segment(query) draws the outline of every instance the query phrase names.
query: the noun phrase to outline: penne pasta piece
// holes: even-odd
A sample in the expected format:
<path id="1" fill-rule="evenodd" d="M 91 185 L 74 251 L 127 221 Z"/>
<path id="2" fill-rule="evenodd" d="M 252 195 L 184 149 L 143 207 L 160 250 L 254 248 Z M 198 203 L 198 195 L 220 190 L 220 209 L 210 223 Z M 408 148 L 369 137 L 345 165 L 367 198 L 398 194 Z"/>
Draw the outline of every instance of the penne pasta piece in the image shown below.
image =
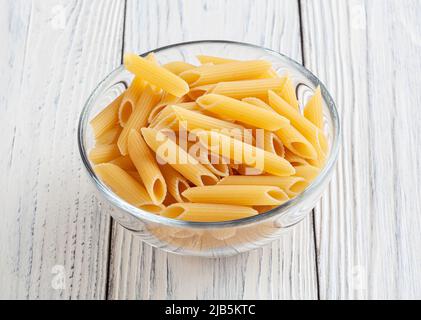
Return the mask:
<path id="1" fill-rule="evenodd" d="M 137 172 L 135 167 L 135 171 L 126 171 L 129 175 L 133 177 L 137 182 L 143 186 L 144 186 L 143 182 L 138 171 Z"/>
<path id="2" fill-rule="evenodd" d="M 205 64 L 223 64 L 233 62 L 237 62 L 241 60 L 228 59 L 214 56 L 202 55 L 196 55 L 197 58 L 202 65 Z"/>
<path id="3" fill-rule="evenodd" d="M 253 210 L 254 209 L 261 214 L 271 210 L 277 207 L 278 206 L 253 206 Z"/>
<path id="4" fill-rule="evenodd" d="M 129 154 L 139 174 L 148 193 L 154 204 L 159 204 L 163 203 L 167 193 L 166 181 L 162 175 L 154 156 L 140 134 L 136 130 L 132 129 L 129 135 L 128 142 L 128 148 Z"/>
<path id="5" fill-rule="evenodd" d="M 241 81 L 223 82 L 218 83 L 211 91 L 211 93 L 216 94 L 222 95 L 237 99 L 241 99 L 249 97 L 253 97 L 265 100 L 267 99 L 267 93 L 269 89 L 275 92 L 280 92 L 283 87 L 286 78 L 271 78 L 269 79 L 245 80 Z"/>
<path id="6" fill-rule="evenodd" d="M 279 176 L 288 176 L 293 175 L 295 171 L 288 161 L 283 158 L 276 155 L 242 142 L 220 133 L 208 131 L 202 131 L 197 133 L 197 134 L 202 144 L 213 152 L 220 154 L 222 157 L 232 159 L 236 163 L 244 164 L 250 167 L 254 168 Z"/>
<path id="7" fill-rule="evenodd" d="M 285 149 L 283 144 L 280 138 L 272 132 L 268 131 L 264 131 L 264 150 L 269 152 L 275 154 L 280 157 L 285 157 Z"/>
<path id="8" fill-rule="evenodd" d="M 196 102 L 206 111 L 236 120 L 253 126 L 271 131 L 279 130 L 289 124 L 289 120 L 272 111 L 269 111 L 262 108 L 257 108 L 253 105 L 231 98 L 220 95 L 212 94 L 208 94 L 199 98 Z"/>
<path id="9" fill-rule="evenodd" d="M 116 126 L 106 131 L 97 138 L 95 142 L 99 145 L 115 144 L 117 141 L 120 134 L 122 130 L 122 127 L 118 125 L 116 125 Z"/>
<path id="10" fill-rule="evenodd" d="M 229 165 L 228 167 L 229 160 L 223 159 L 218 155 L 210 152 L 199 142 L 195 143 L 191 142 L 188 147 L 188 151 L 190 155 L 194 157 L 198 162 L 202 164 L 211 172 L 217 176 L 229 176 Z"/>
<path id="11" fill-rule="evenodd" d="M 149 146 L 156 154 L 156 156 L 166 162 L 188 180 L 194 184 L 200 186 L 212 184 L 216 184 L 219 179 L 206 168 L 179 146 L 161 132 L 150 128 L 142 128 L 142 134 L 146 142 Z"/>
<path id="12" fill-rule="evenodd" d="M 171 104 L 178 103 L 179 103 L 184 100 L 182 99 L 184 98 L 179 98 L 170 94 L 166 92 L 163 93 L 161 100 L 151 111 L 148 117 L 148 123 L 154 122 L 153 121 L 164 108 Z"/>
<path id="13" fill-rule="evenodd" d="M 250 207 L 229 205 L 220 204 L 192 203 L 177 203 L 172 205 L 171 205 L 162 211 L 161 215 L 170 218 L 181 220 L 196 222 L 208 222 L 227 221 L 240 219 L 250 217 L 258 214 L 258 212 Z"/>
<path id="14" fill-rule="evenodd" d="M 189 87 L 187 83 L 182 79 L 176 75 L 164 68 L 160 66 L 153 62 L 149 61 L 134 54 L 125 54 L 124 59 L 124 64 L 127 70 L 131 72 L 140 78 L 154 85 L 175 96 L 180 97 L 184 95 L 189 91 Z M 189 71 L 185 71 L 184 73 Z"/>
<path id="15" fill-rule="evenodd" d="M 229 176 L 223 178 L 219 181 L 217 185 L 257 185 L 274 186 L 278 187 L 284 191 L 289 197 L 294 197 L 298 194 L 302 192 L 308 185 L 307 181 L 303 178 L 294 176 L 288 177 L 266 176 Z"/>
<path id="16" fill-rule="evenodd" d="M 97 164 L 108 162 L 117 158 L 121 155 L 118 148 L 116 144 L 113 144 L 109 145 L 97 145 L 91 150 L 89 154 L 89 158 L 92 163 Z"/>
<path id="17" fill-rule="evenodd" d="M 285 202 L 289 199 L 286 193 L 277 187 L 271 186 L 241 185 L 237 185 L 233 186 L 229 185 L 218 185 L 214 186 L 206 186 L 190 188 L 183 192 L 183 196 L 185 197 L 194 203 L 213 203 L 222 204 L 245 205 L 253 206 L 256 205 L 279 205 Z"/>
<path id="18" fill-rule="evenodd" d="M 312 144 L 316 151 L 318 156 L 317 159 L 323 163 L 327 155 L 328 147 L 328 143 L 326 138 L 321 130 L 319 129 L 296 110 L 287 103 L 282 98 L 272 91 L 269 91 L 269 102 L 276 112 L 289 119 L 294 127 Z M 312 157 L 306 157 L 304 158 L 315 159 Z"/>
<path id="19" fill-rule="evenodd" d="M 291 163 L 295 168 L 295 166 L 304 165 L 309 165 L 308 160 L 305 159 L 295 154 L 287 149 L 286 151 L 285 149 L 285 159 Z"/>
<path id="20" fill-rule="evenodd" d="M 185 126 L 188 131 L 193 131 L 198 129 L 209 130 L 233 130 L 237 129 L 240 133 L 245 128 L 227 121 L 222 120 L 192 111 L 173 105 L 171 107 L 179 121 Z"/>
<path id="21" fill-rule="evenodd" d="M 302 165 L 295 167 L 295 169 L 296 171 L 295 176 L 304 178 L 308 183 L 310 183 L 317 177 L 320 172 L 320 169 L 316 167 L 309 165 Z"/>
<path id="22" fill-rule="evenodd" d="M 228 81 L 233 81 L 249 79 L 256 79 L 269 69 L 270 69 L 270 63 L 262 60 L 253 60 L 251 61 L 239 61 L 222 64 L 212 65 L 204 65 L 197 68 L 186 71 L 180 74 L 180 77 L 184 79 L 188 83 L 190 87 L 194 87 Z"/>
<path id="23" fill-rule="evenodd" d="M 322 106 L 323 100 L 321 95 L 321 91 L 320 86 L 318 86 L 314 94 L 310 100 L 309 100 L 304 109 L 304 116 L 317 127 L 321 130 L 323 130 L 323 104 Z"/>
<path id="24" fill-rule="evenodd" d="M 132 129 L 139 131 L 142 127 L 146 126 L 148 117 L 150 112 L 160 98 L 160 95 L 155 93 L 152 88 L 148 85 L 143 92 L 139 100 L 135 109 L 129 119 L 126 125 L 123 129 L 120 135 L 117 143 L 119 148 L 122 155 L 127 155 L 128 151 L 127 146 L 128 137 Z"/>
<path id="25" fill-rule="evenodd" d="M 259 98 L 251 97 L 245 97 L 247 98 L 243 98 L 242 101 L 253 105 L 257 107 L 259 107 L 265 109 L 269 111 L 273 111 L 273 110 L 270 106 L 260 99 Z"/>
<path id="26" fill-rule="evenodd" d="M 193 88 L 189 91 L 188 95 L 192 100 L 196 100 L 201 96 L 210 92 L 215 88 L 215 85 L 213 84 L 209 84 L 211 85 L 205 85 Z"/>
<path id="27" fill-rule="evenodd" d="M 317 152 L 311 143 L 296 129 L 291 125 L 289 125 L 275 132 L 275 133 L 280 139 L 284 146 L 297 155 L 304 158 L 309 158 L 316 159 L 318 156 Z"/>
<path id="28" fill-rule="evenodd" d="M 90 122 L 94 135 L 96 139 L 107 131 L 115 127 L 118 123 L 118 111 L 124 95 L 123 93 L 115 99 L 105 108 L 97 115 L 93 118 Z"/>
<path id="29" fill-rule="evenodd" d="M 157 122 L 150 125 L 149 128 L 152 128 L 158 131 L 165 129 L 170 130 L 177 131 L 178 129 L 178 120 L 174 113 L 172 113 L 158 121 Z"/>
<path id="30" fill-rule="evenodd" d="M 159 166 L 166 182 L 168 193 L 179 203 L 189 201 L 184 197 L 182 196 L 182 192 L 183 192 L 190 187 L 187 180 L 180 174 L 169 165 L 165 164 Z"/>
<path id="31" fill-rule="evenodd" d="M 150 126 L 153 127 L 164 118 L 171 114 L 175 114 L 172 108 L 174 105 L 184 109 L 191 110 L 201 110 L 195 102 L 189 102 L 187 103 L 172 104 L 165 106 L 158 115 L 150 122 Z"/>
<path id="32" fill-rule="evenodd" d="M 145 188 L 126 172 L 118 166 L 108 163 L 97 165 L 94 168 L 95 173 L 99 176 L 104 183 L 115 193 L 124 200 L 129 203 L 136 207 L 139 207 L 147 205 L 153 205 L 152 201 L 146 191 Z"/>
<path id="33" fill-rule="evenodd" d="M 128 154 L 127 156 L 121 156 L 109 162 L 111 163 L 118 166 L 124 170 L 127 171 L 132 171 L 136 170 L 136 168 L 133 163 Z"/>
<path id="34" fill-rule="evenodd" d="M 136 105 L 136 104 L 140 97 L 145 86 L 145 82 L 141 79 L 136 76 L 129 87 L 124 94 L 122 101 L 119 108 L 118 114 L 120 126 L 124 127 L 133 111 Z"/>
<path id="35" fill-rule="evenodd" d="M 178 75 L 183 72 L 188 70 L 196 68 L 197 67 L 193 65 L 185 62 L 183 61 L 175 61 L 163 65 L 163 67 L 176 75 Z"/>
<path id="36" fill-rule="evenodd" d="M 289 76 L 286 76 L 283 87 L 279 94 L 286 102 L 296 110 L 299 111 L 299 105 L 298 101 L 296 97 L 295 89 Z"/>

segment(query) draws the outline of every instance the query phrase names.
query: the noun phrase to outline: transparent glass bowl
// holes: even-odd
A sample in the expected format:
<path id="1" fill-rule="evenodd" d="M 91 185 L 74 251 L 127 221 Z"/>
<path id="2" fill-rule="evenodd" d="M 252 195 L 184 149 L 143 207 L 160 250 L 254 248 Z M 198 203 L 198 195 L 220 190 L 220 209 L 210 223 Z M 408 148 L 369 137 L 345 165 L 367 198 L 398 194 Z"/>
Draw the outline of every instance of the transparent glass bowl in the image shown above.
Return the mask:
<path id="1" fill-rule="evenodd" d="M 128 87 L 133 76 L 121 66 L 104 79 L 92 93 L 82 111 L 80 118 L 78 133 L 79 148 L 82 160 L 100 195 L 104 197 L 116 207 L 112 215 L 120 224 L 151 245 L 176 254 L 209 257 L 217 257 L 233 255 L 260 247 L 278 238 L 283 233 L 305 218 L 316 204 L 330 180 L 337 159 L 340 137 L 340 127 L 338 115 L 334 102 L 323 84 L 309 71 L 293 60 L 279 53 L 260 47 L 243 43 L 224 41 L 197 41 L 177 44 L 153 50 L 160 63 L 182 60 L 192 63 L 197 63 L 196 55 L 202 54 L 242 60 L 263 59 L 271 62 L 275 70 L 280 74 L 288 72 L 297 89 L 297 95 L 301 108 L 312 95 L 316 87 L 320 84 L 324 103 L 324 115 L 325 131 L 330 144 L 330 152 L 326 165 L 314 182 L 299 196 L 272 210 L 253 217 L 227 222 L 204 223 L 179 221 L 159 216 L 139 209 L 127 203 L 112 192 L 95 174 L 87 154 L 94 144 L 94 138 L 89 122 L 93 117 Z"/>

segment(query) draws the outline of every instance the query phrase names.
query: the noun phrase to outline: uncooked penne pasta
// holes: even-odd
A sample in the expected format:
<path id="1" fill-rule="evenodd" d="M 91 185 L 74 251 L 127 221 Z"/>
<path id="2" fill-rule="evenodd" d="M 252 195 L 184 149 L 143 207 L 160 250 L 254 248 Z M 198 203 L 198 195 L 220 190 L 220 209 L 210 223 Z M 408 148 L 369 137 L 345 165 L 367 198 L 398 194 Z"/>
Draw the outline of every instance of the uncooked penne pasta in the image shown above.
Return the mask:
<path id="1" fill-rule="evenodd" d="M 125 54 L 124 59 L 124 64 L 127 70 L 131 72 L 140 78 L 166 91 L 175 96 L 180 97 L 184 95 L 189 91 L 189 87 L 187 83 L 182 79 L 176 75 L 164 68 L 160 66 L 153 62 L 149 61 L 134 54 Z M 184 73 L 189 71 L 185 71 Z"/>
<path id="2" fill-rule="evenodd" d="M 194 110 L 196 111 L 201 109 L 198 106 L 195 102 L 186 102 L 188 103 L 184 103 L 172 104 L 168 105 L 157 114 L 155 118 L 150 122 L 150 126 L 153 127 L 164 118 L 171 114 L 174 114 L 174 110 L 173 110 L 172 106 L 177 106 L 177 107 L 189 110 Z"/>
<path id="3" fill-rule="evenodd" d="M 140 97 L 145 86 L 145 82 L 141 78 L 135 77 L 129 87 L 126 91 L 123 98 L 119 108 L 118 114 L 120 126 L 124 127 L 135 107 L 137 102 Z"/>
<path id="4" fill-rule="evenodd" d="M 249 97 L 253 97 L 265 100 L 267 100 L 268 89 L 276 92 L 280 92 L 283 87 L 286 78 L 271 78 L 269 79 L 263 79 L 249 80 L 226 82 L 221 82 L 215 85 L 215 86 L 210 92 L 214 94 L 222 95 L 237 99 L 241 99 Z"/>
<path id="5" fill-rule="evenodd" d="M 282 98 L 272 91 L 269 91 L 269 102 L 276 112 L 277 112 L 291 121 L 291 124 L 313 145 L 318 155 L 318 159 L 322 161 L 326 158 L 328 148 L 328 144 L 323 132 L 302 115 L 293 107 L 288 104 Z"/>
<path id="6" fill-rule="evenodd" d="M 205 55 L 196 55 L 197 59 L 199 60 L 202 65 L 205 64 L 223 64 L 233 62 L 238 62 L 239 60 L 230 59 L 213 56 Z"/>
<path id="7" fill-rule="evenodd" d="M 136 170 L 136 168 L 133 163 L 128 154 L 127 156 L 121 156 L 109 162 L 118 166 L 124 170 L 128 171 L 132 171 Z"/>
<path id="8" fill-rule="evenodd" d="M 173 141 L 167 137 L 162 132 L 149 128 L 142 128 L 142 134 L 146 142 L 149 146 L 156 154 L 158 157 L 167 163 L 187 179 L 197 186 L 200 186 L 212 184 L 216 184 L 219 179 L 206 168 L 184 150 L 181 148 Z"/>
<path id="9" fill-rule="evenodd" d="M 213 84 L 209 84 L 211 85 L 205 85 L 197 87 L 192 88 L 189 92 L 188 95 L 191 99 L 195 100 L 201 96 L 210 92 L 215 88 L 215 85 Z"/>
<path id="10" fill-rule="evenodd" d="M 245 143 L 241 141 L 216 132 L 206 131 L 197 132 L 197 134 L 202 144 L 213 152 L 220 154 L 222 157 L 231 159 L 235 161 L 235 163 L 245 164 L 248 166 L 279 176 L 289 176 L 294 174 L 295 172 L 294 168 L 285 159 L 274 154 Z"/>
<path id="11" fill-rule="evenodd" d="M 284 146 L 290 150 L 297 155 L 302 156 L 300 157 L 306 158 L 317 159 L 318 155 L 317 152 L 311 143 L 296 129 L 292 125 L 288 125 L 281 129 L 275 132 L 275 133 L 280 139 Z"/>
<path id="12" fill-rule="evenodd" d="M 273 111 L 273 110 L 270 106 L 260 99 L 255 97 L 245 97 L 247 98 L 243 98 L 242 101 L 253 105 L 257 107 L 259 107 L 265 109 L 269 111 Z"/>
<path id="13" fill-rule="evenodd" d="M 111 144 L 115 144 L 122 130 L 122 128 L 120 125 L 116 125 L 116 126 L 106 131 L 97 138 L 95 142 L 96 142 L 97 145 L 104 144 L 102 145 Z"/>
<path id="14" fill-rule="evenodd" d="M 128 137 L 132 129 L 139 131 L 142 127 L 146 126 L 149 114 L 152 109 L 160 99 L 160 95 L 155 93 L 151 87 L 147 86 L 144 90 L 141 96 L 135 109 L 129 119 L 126 125 L 120 135 L 118 140 L 118 144 L 120 151 L 122 155 L 126 155 L 128 153 L 127 146 Z"/>
<path id="15" fill-rule="evenodd" d="M 188 83 L 190 87 L 194 87 L 226 81 L 233 81 L 249 79 L 256 79 L 270 68 L 270 64 L 268 62 L 261 60 L 254 60 L 250 61 L 239 61 L 215 65 L 206 65 L 180 73 L 180 77 L 184 79 Z"/>
<path id="16" fill-rule="evenodd" d="M 279 205 L 287 201 L 289 198 L 286 193 L 277 187 L 271 186 L 241 185 L 237 185 L 233 186 L 229 185 L 217 185 L 215 186 L 206 186 L 190 188 L 183 192 L 183 196 L 185 197 L 194 203 L 208 203 L 227 204 L 252 206 L 257 205 Z"/>
<path id="17" fill-rule="evenodd" d="M 225 161 L 218 155 L 210 152 L 199 142 L 195 143 L 191 143 L 189 147 L 188 145 L 188 150 L 189 154 L 199 161 L 199 163 L 203 164 L 208 170 L 217 176 L 225 176 L 229 175 L 229 165 L 228 167 L 229 160 L 225 159 Z"/>
<path id="18" fill-rule="evenodd" d="M 147 206 L 154 209 L 154 205 L 151 200 L 144 187 L 140 184 L 129 174 L 117 166 L 109 163 L 95 165 L 94 170 L 95 172 L 108 187 L 115 193 L 124 200 L 134 206 L 140 208 Z M 155 207 L 155 213 L 158 208 Z"/>
<path id="19" fill-rule="evenodd" d="M 183 192 L 190 187 L 187 180 L 180 174 L 169 165 L 165 164 L 159 166 L 166 182 L 168 193 L 178 202 L 187 202 L 188 200 L 182 196 L 182 192 Z"/>
<path id="20" fill-rule="evenodd" d="M 309 164 L 308 160 L 305 159 L 295 154 L 289 150 L 287 150 L 289 149 L 285 150 L 285 159 L 289 161 L 294 167 L 296 166 L 303 165 L 307 165 Z"/>
<path id="21" fill-rule="evenodd" d="M 89 158 L 94 164 L 98 164 L 108 162 L 117 158 L 121 155 L 119 150 L 116 144 L 112 144 L 110 145 L 97 145 L 92 149 L 91 150 L 89 154 Z"/>
<path id="22" fill-rule="evenodd" d="M 285 149 L 283 144 L 280 138 L 272 132 L 268 131 L 264 131 L 264 150 L 277 155 L 281 157 L 285 157 Z"/>
<path id="23" fill-rule="evenodd" d="M 155 158 L 140 133 L 132 129 L 129 135 L 128 142 L 128 149 L 130 157 L 139 173 L 145 187 L 154 204 L 160 204 L 164 201 L 167 191 L 166 183 L 164 178 L 162 175 Z"/>
<path id="24" fill-rule="evenodd" d="M 289 76 L 286 76 L 282 89 L 280 91 L 279 95 L 291 106 L 296 110 L 299 111 L 299 105 L 298 100 L 297 100 L 294 86 Z"/>
<path id="25" fill-rule="evenodd" d="M 227 221 L 240 219 L 254 216 L 259 213 L 251 207 L 220 204 L 191 203 L 177 203 L 169 206 L 162 211 L 161 215 L 170 218 L 181 220 L 199 222 L 208 222 Z"/>
<path id="26" fill-rule="evenodd" d="M 164 68 L 177 75 L 178 75 L 183 72 L 197 67 L 193 65 L 182 61 L 175 61 L 163 65 Z"/>
<path id="27" fill-rule="evenodd" d="M 231 98 L 220 95 L 212 94 L 208 94 L 200 97 L 197 101 L 198 105 L 207 111 L 215 114 L 222 115 L 231 119 L 237 120 L 253 126 L 271 131 L 275 131 L 289 124 L 288 119 L 275 113 L 276 112 L 269 111 L 262 108 L 257 108 L 253 105 Z"/>
<path id="28" fill-rule="evenodd" d="M 305 189 L 308 184 L 304 178 L 293 176 L 288 177 L 266 176 L 230 176 L 222 178 L 217 185 L 255 185 L 274 186 L 278 187 L 284 191 L 288 196 L 293 197 L 300 193 Z"/>
<path id="29" fill-rule="evenodd" d="M 90 121 L 90 124 L 96 139 L 107 131 L 115 127 L 118 123 L 118 110 L 124 95 L 124 93 L 115 99 L 96 116 Z"/>
<path id="30" fill-rule="evenodd" d="M 295 167 L 295 169 L 296 171 L 295 176 L 304 178 L 308 183 L 310 183 L 317 177 L 320 172 L 320 169 L 316 167 L 309 165 L 302 165 Z"/>
<path id="31" fill-rule="evenodd" d="M 314 94 L 311 98 L 306 105 L 304 109 L 304 116 L 317 127 L 321 130 L 323 130 L 323 100 L 322 98 L 320 86 L 318 86 Z"/>
<path id="32" fill-rule="evenodd" d="M 240 133 L 245 128 L 227 121 L 222 120 L 212 117 L 198 113 L 199 112 L 192 111 L 173 105 L 171 107 L 180 122 L 185 125 L 188 131 L 193 131 L 198 129 L 209 130 L 233 130 L 237 129 Z"/>

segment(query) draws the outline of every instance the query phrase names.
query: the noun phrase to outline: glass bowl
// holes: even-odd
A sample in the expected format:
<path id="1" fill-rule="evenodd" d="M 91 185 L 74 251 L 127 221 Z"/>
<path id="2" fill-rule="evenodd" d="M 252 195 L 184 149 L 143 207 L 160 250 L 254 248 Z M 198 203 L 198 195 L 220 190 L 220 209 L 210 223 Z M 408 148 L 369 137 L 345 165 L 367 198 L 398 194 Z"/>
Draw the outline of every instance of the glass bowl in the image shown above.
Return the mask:
<path id="1" fill-rule="evenodd" d="M 301 109 L 312 95 L 316 87 L 320 85 L 324 103 L 324 116 L 325 130 L 330 146 L 330 153 L 325 166 L 319 175 L 307 189 L 295 198 L 274 209 L 256 216 L 233 221 L 205 223 L 181 221 L 167 218 L 144 211 L 127 203 L 112 192 L 96 175 L 88 158 L 88 152 L 93 147 L 94 139 L 89 123 L 93 117 L 127 88 L 133 76 L 121 66 L 115 70 L 100 83 L 90 96 L 81 113 L 78 131 L 78 140 L 81 157 L 89 175 L 96 187 L 98 193 L 112 203 L 116 208 L 112 213 L 113 218 L 143 240 L 151 245 L 176 254 L 209 257 L 217 257 L 233 255 L 260 247 L 280 237 L 280 235 L 304 219 L 316 204 L 330 180 L 337 159 L 340 137 L 340 125 L 337 111 L 333 100 L 323 84 L 309 71 L 300 64 L 282 54 L 257 46 L 244 43 L 225 41 L 195 41 L 166 46 L 152 51 L 161 63 L 182 60 L 192 63 L 197 63 L 196 55 L 202 54 L 242 60 L 255 59 L 264 59 L 271 62 L 275 70 L 280 74 L 288 73 L 296 87 L 297 95 Z M 141 56 L 146 56 L 148 52 Z"/>

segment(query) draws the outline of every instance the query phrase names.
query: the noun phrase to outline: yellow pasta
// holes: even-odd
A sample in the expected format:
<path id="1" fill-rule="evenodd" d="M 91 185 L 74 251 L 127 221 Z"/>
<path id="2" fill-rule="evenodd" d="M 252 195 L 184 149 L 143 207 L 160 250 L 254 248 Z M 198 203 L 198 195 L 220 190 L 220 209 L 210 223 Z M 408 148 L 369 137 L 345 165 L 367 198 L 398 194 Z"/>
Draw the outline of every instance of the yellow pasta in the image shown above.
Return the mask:
<path id="1" fill-rule="evenodd" d="M 163 65 L 164 68 L 177 75 L 178 75 L 183 72 L 197 67 L 193 65 L 182 61 L 175 61 Z"/>
<path id="2" fill-rule="evenodd" d="M 317 152 L 311 143 L 296 129 L 291 125 L 289 125 L 275 132 L 275 133 L 280 139 L 285 147 L 287 148 L 297 155 L 306 158 L 316 159 L 318 157 Z"/>
<path id="3" fill-rule="evenodd" d="M 186 102 L 188 103 L 184 103 L 172 104 L 168 105 L 159 112 L 150 123 L 150 126 L 153 127 L 164 118 L 172 114 L 174 114 L 174 110 L 172 108 L 174 105 L 180 108 L 186 109 L 189 110 L 194 110 L 196 111 L 200 109 L 196 103 L 194 102 Z"/>
<path id="4" fill-rule="evenodd" d="M 91 150 L 89 154 L 89 158 L 94 164 L 98 164 L 108 162 L 117 158 L 121 155 L 118 148 L 116 144 L 112 144 L 110 145 L 97 145 Z"/>
<path id="5" fill-rule="evenodd" d="M 116 125 L 116 126 L 106 131 L 102 134 L 96 139 L 96 144 L 115 144 L 122 130 L 122 128 L 120 125 Z"/>
<path id="6" fill-rule="evenodd" d="M 286 151 L 285 149 L 285 159 L 291 163 L 291 165 L 296 166 L 303 165 L 307 165 L 309 164 L 308 160 L 305 159 L 295 154 L 287 149 Z"/>
<path id="7" fill-rule="evenodd" d="M 278 187 L 284 191 L 289 197 L 294 197 L 305 189 L 308 184 L 304 178 L 295 176 L 286 177 L 268 176 L 229 176 L 223 178 L 219 181 L 217 185 L 253 185 L 274 186 Z"/>
<path id="8" fill-rule="evenodd" d="M 148 206 L 148 210 L 155 207 L 155 212 L 159 210 L 154 205 L 151 200 L 144 187 L 140 184 L 131 176 L 126 172 L 117 166 L 109 163 L 97 165 L 94 168 L 95 173 L 99 176 L 104 183 L 115 193 L 124 200 L 134 206 L 140 208 L 145 208 L 145 206 Z"/>
<path id="9" fill-rule="evenodd" d="M 276 155 L 242 142 L 241 141 L 216 132 L 206 131 L 202 131 L 197 133 L 200 140 L 203 144 L 213 152 L 220 154 L 222 157 L 231 159 L 235 161 L 235 163 L 245 164 L 253 168 L 259 169 L 277 176 L 288 176 L 293 175 L 295 171 L 288 161 L 283 158 Z"/>
<path id="10" fill-rule="evenodd" d="M 191 99 L 195 100 L 201 96 L 212 91 L 215 87 L 214 83 L 209 85 L 205 85 L 197 87 L 192 88 L 189 92 L 188 95 Z"/>
<path id="11" fill-rule="evenodd" d="M 264 131 L 264 150 L 277 155 L 281 157 L 285 157 L 285 149 L 281 139 L 272 132 L 268 131 Z"/>
<path id="12" fill-rule="evenodd" d="M 132 129 L 129 135 L 128 142 L 128 148 L 129 154 L 139 174 L 148 193 L 154 204 L 160 204 L 164 201 L 167 191 L 166 183 L 164 178 L 161 173 L 155 158 L 140 134 L 136 130 Z"/>
<path id="13" fill-rule="evenodd" d="M 296 171 L 295 176 L 304 178 L 308 183 L 310 183 L 317 177 L 320 172 L 320 169 L 316 167 L 309 165 L 299 165 L 301 166 L 296 166 L 295 169 Z"/>
<path id="14" fill-rule="evenodd" d="M 167 164 L 159 165 L 166 182 L 168 193 L 178 202 L 187 202 L 188 200 L 182 196 L 182 192 L 188 189 L 190 186 L 187 180 L 180 174 L 169 165 Z"/>
<path id="15" fill-rule="evenodd" d="M 322 98 L 321 93 L 320 86 L 318 86 L 314 94 L 310 100 L 309 100 L 304 109 L 304 116 L 317 127 L 322 130 L 323 130 L 323 113 Z"/>
<path id="16" fill-rule="evenodd" d="M 92 128 L 94 135 L 96 139 L 107 131 L 115 127 L 118 123 L 118 110 L 124 95 L 124 93 L 114 99 L 109 105 L 90 121 L 90 124 Z"/>
<path id="17" fill-rule="evenodd" d="M 197 59 L 199 60 L 201 64 L 223 64 L 233 62 L 238 62 L 239 60 L 230 59 L 213 56 L 205 55 L 196 55 Z"/>
<path id="18" fill-rule="evenodd" d="M 295 109 L 279 96 L 275 93 L 269 90 L 269 100 L 270 104 L 276 112 L 290 120 L 292 125 L 312 144 L 316 151 L 318 156 L 318 159 L 323 162 L 326 157 L 327 152 L 328 148 L 328 144 L 326 138 L 321 130 L 319 129 L 302 115 Z M 313 157 L 307 157 L 311 159 Z"/>
<path id="19" fill-rule="evenodd" d="M 127 70 L 131 72 L 140 78 L 166 91 L 175 96 L 180 97 L 184 95 L 189 91 L 189 87 L 187 83 L 182 79 L 176 75 L 164 68 L 152 62 L 138 56 L 134 54 L 125 54 L 124 59 L 124 64 Z M 184 73 L 189 71 L 185 71 Z"/>
<path id="20" fill-rule="evenodd" d="M 158 157 L 167 163 L 187 179 L 197 186 L 200 186 L 212 184 L 216 184 L 219 179 L 206 168 L 184 150 L 181 148 L 173 141 L 160 132 L 151 128 L 142 128 L 142 134 L 146 142 L 149 146 L 156 154 Z"/>
<path id="21" fill-rule="evenodd" d="M 118 140 L 118 144 L 120 151 L 122 155 L 126 155 L 128 153 L 127 146 L 128 137 L 132 129 L 139 131 L 142 127 L 146 126 L 149 114 L 152 109 L 160 99 L 160 95 L 155 93 L 151 87 L 147 86 L 143 92 L 134 111 L 133 112 L 120 135 Z"/>
<path id="22" fill-rule="evenodd" d="M 231 98 L 214 94 L 206 94 L 195 101 L 205 110 L 209 112 L 227 117 L 253 126 L 271 131 L 275 131 L 288 125 L 289 121 L 284 117 L 279 115 L 274 112 L 266 110 L 262 108 L 257 108 L 253 105 Z"/>
<path id="23" fill-rule="evenodd" d="M 194 203 L 206 203 L 227 204 L 252 206 L 257 205 L 279 205 L 285 202 L 289 199 L 286 193 L 277 187 L 271 186 L 241 185 L 237 185 L 233 186 L 229 185 L 217 185 L 215 186 L 206 186 L 190 188 L 183 192 L 183 196 L 185 197 Z"/>
<path id="24" fill-rule="evenodd" d="M 257 107 L 259 107 L 265 109 L 269 111 L 273 111 L 273 110 L 270 106 L 260 99 L 255 97 L 245 97 L 247 98 L 243 98 L 242 101 L 253 105 Z"/>
<path id="25" fill-rule="evenodd" d="M 123 169 L 123 170 L 130 171 L 136 170 L 136 168 L 133 163 L 128 154 L 125 156 L 121 156 L 109 162 L 116 165 Z"/>
<path id="26" fill-rule="evenodd" d="M 219 155 L 209 152 L 200 142 L 194 143 L 192 141 L 188 147 L 187 146 L 189 154 L 199 161 L 199 163 L 203 164 L 208 170 L 217 176 L 225 176 L 229 175 L 229 168 L 228 164 L 230 159 L 222 159 Z"/>
<path id="27" fill-rule="evenodd" d="M 124 96 L 119 108 L 118 114 L 119 118 L 119 122 L 122 127 L 124 127 L 135 107 L 137 102 L 140 97 L 145 86 L 145 82 L 141 78 L 135 77 L 129 87 L 124 94 Z"/>
<path id="28" fill-rule="evenodd" d="M 252 61 L 239 61 L 222 64 L 212 65 L 204 65 L 197 68 L 186 71 L 180 74 L 180 77 L 184 79 L 191 87 L 195 87 L 210 84 L 226 81 L 233 81 L 249 79 L 256 79 L 270 68 L 270 64 L 268 62 L 261 60 L 254 60 Z"/>
<path id="29" fill-rule="evenodd" d="M 181 220 L 197 222 L 208 222 L 227 221 L 240 219 L 254 216 L 258 214 L 258 212 L 250 207 L 230 205 L 220 204 L 192 203 L 177 203 L 171 205 L 162 211 L 161 215 L 170 218 Z"/>
<path id="30" fill-rule="evenodd" d="M 265 100 L 267 99 L 268 90 L 272 90 L 275 92 L 280 92 L 283 87 L 286 78 L 271 78 L 269 79 L 245 80 L 241 81 L 223 82 L 218 83 L 211 91 L 211 93 L 216 94 L 222 95 L 237 99 L 241 99 L 249 97 L 253 97 Z"/>
<path id="31" fill-rule="evenodd" d="M 299 111 L 299 105 L 298 101 L 296 97 L 295 89 L 289 76 L 288 75 L 285 79 L 283 87 L 279 95 L 291 106 L 296 110 Z"/>
<path id="32" fill-rule="evenodd" d="M 244 128 L 242 126 L 238 125 L 222 120 L 215 118 L 182 108 L 178 106 L 173 105 L 171 107 L 179 121 L 183 123 L 188 131 L 193 131 L 198 129 L 211 130 L 233 130 L 237 129 L 239 133 L 242 132 Z"/>

